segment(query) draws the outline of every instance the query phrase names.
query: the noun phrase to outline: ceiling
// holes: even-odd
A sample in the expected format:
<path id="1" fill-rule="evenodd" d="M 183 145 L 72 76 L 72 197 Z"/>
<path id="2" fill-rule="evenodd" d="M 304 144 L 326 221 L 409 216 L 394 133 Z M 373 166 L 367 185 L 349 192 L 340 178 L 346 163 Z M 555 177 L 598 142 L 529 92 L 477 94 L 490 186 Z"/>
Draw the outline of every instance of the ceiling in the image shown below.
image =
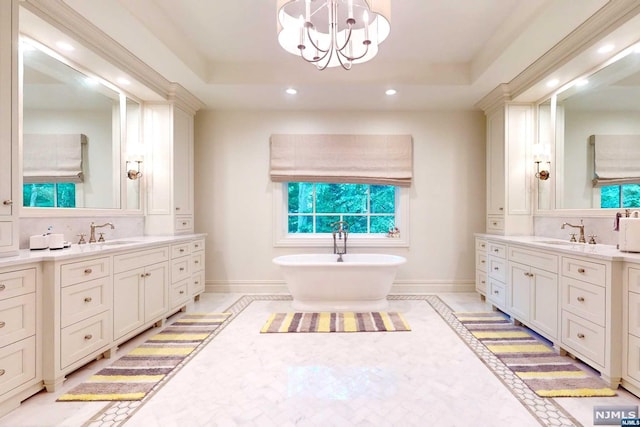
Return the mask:
<path id="1" fill-rule="evenodd" d="M 391 0 L 391 35 L 381 44 L 378 56 L 368 63 L 356 65 L 349 71 L 334 68 L 321 71 L 279 48 L 276 31 L 276 0 L 91 0 L 62 0 L 169 80 L 179 83 L 201 100 L 207 109 L 306 110 L 447 110 L 474 109 L 479 100 L 501 83 L 508 82 L 604 5 L 606 0 L 407 0 Z M 397 94 L 391 98 L 383 93 L 388 88 L 396 88 Z M 284 92 L 289 87 L 297 88 L 295 97 Z"/>

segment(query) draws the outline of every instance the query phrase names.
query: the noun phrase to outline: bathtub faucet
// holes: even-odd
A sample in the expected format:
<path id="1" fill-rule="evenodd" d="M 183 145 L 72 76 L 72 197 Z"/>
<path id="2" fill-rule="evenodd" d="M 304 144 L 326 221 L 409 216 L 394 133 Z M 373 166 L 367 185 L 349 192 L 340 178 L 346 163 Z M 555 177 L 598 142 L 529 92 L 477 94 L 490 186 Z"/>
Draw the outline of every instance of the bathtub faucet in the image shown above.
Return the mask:
<path id="1" fill-rule="evenodd" d="M 338 221 L 330 224 L 333 230 L 332 232 L 333 242 L 333 253 L 338 255 L 338 262 L 343 262 L 342 255 L 347 253 L 347 240 L 349 229 L 349 224 L 345 221 Z M 338 244 L 338 240 L 343 240 L 342 248 L 340 248 Z"/>

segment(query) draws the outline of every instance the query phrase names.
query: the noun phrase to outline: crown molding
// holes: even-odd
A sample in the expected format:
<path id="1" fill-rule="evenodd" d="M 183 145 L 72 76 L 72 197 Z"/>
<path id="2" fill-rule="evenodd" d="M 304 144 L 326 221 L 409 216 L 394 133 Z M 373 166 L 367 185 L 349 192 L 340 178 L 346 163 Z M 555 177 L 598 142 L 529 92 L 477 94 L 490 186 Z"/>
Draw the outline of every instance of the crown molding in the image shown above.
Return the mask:
<path id="1" fill-rule="evenodd" d="M 168 80 L 81 15 L 62 0 L 21 0 L 21 5 L 40 18 L 67 34 L 114 66 L 120 69 L 145 86 L 165 99 L 186 104 L 187 109 L 194 111 L 204 106 L 202 102 L 178 84 Z"/>
<path id="2" fill-rule="evenodd" d="M 485 112 L 485 114 L 489 114 L 496 109 L 503 106 L 512 99 L 508 84 L 502 83 L 493 90 L 486 95 L 479 101 L 475 105 L 476 108 L 479 108 Z"/>

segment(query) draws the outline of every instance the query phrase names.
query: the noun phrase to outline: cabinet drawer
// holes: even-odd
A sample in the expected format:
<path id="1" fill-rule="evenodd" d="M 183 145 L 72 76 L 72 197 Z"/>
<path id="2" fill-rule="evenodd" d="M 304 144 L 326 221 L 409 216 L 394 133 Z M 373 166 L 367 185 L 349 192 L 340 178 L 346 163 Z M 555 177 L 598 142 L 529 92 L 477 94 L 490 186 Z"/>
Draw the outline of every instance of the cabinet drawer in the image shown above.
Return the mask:
<path id="1" fill-rule="evenodd" d="M 487 276 L 486 272 L 481 271 L 477 271 L 476 274 L 476 284 L 475 282 L 476 291 L 486 295 L 487 289 Z"/>
<path id="2" fill-rule="evenodd" d="M 7 345 L 26 338 L 35 334 L 36 316 L 36 297 L 34 292 L 30 294 L 24 295 L 0 301 L 0 347 Z"/>
<path id="3" fill-rule="evenodd" d="M 562 257 L 562 274 L 567 277 L 570 277 L 597 285 L 601 286 L 605 286 L 606 280 L 606 265 L 599 263 L 567 257 Z"/>
<path id="4" fill-rule="evenodd" d="M 493 242 L 488 242 L 487 249 L 487 253 L 492 256 L 504 259 L 506 259 L 506 246 L 507 245 Z"/>
<path id="5" fill-rule="evenodd" d="M 107 347 L 112 341 L 111 337 L 112 335 L 110 326 L 111 322 L 111 311 L 107 311 L 100 314 L 76 323 L 61 330 L 61 340 L 60 344 L 61 352 L 61 364 L 60 369 L 64 369 L 80 359 L 100 350 Z"/>
<path id="6" fill-rule="evenodd" d="M 11 271 L 0 273 L 0 300 L 25 294 L 35 292 L 36 282 L 36 268 L 30 268 L 21 270 Z"/>
<path id="7" fill-rule="evenodd" d="M 114 269 L 115 273 L 118 273 L 165 261 L 169 259 L 169 246 L 160 247 L 146 250 L 125 253 L 114 256 Z"/>
<path id="8" fill-rule="evenodd" d="M 171 285 L 169 298 L 170 302 L 170 307 L 173 309 L 185 303 L 189 300 L 190 296 L 189 289 L 189 279 L 187 279 Z"/>
<path id="9" fill-rule="evenodd" d="M 502 259 L 496 258 L 492 256 L 488 256 L 488 270 L 487 272 L 489 276 L 500 281 L 504 283 L 506 278 L 506 261 Z"/>
<path id="10" fill-rule="evenodd" d="M 500 307 L 506 307 L 506 291 L 504 283 L 498 281 L 490 278 L 488 280 L 488 289 L 487 298 L 495 304 Z"/>
<path id="11" fill-rule="evenodd" d="M 628 345 L 626 363 L 626 372 L 629 377 L 635 381 L 640 382 L 640 338 L 630 335 L 628 338 Z"/>
<path id="12" fill-rule="evenodd" d="M 486 272 L 487 268 L 487 256 L 486 252 L 480 251 L 476 251 L 476 269 L 479 270 Z"/>
<path id="13" fill-rule="evenodd" d="M 638 268 L 629 267 L 627 271 L 628 277 L 628 290 L 632 292 L 640 293 L 640 269 Z"/>
<path id="14" fill-rule="evenodd" d="M 171 257 L 173 258 L 177 258 L 179 257 L 188 255 L 190 253 L 190 249 L 191 245 L 189 241 L 185 243 L 173 245 L 171 247 Z"/>
<path id="15" fill-rule="evenodd" d="M 202 253 L 196 253 L 191 255 L 191 270 L 192 272 L 199 271 L 203 269 L 204 269 L 204 253 L 200 252 Z"/>
<path id="16" fill-rule="evenodd" d="M 193 218 L 190 216 L 183 216 L 179 217 L 175 217 L 175 230 L 178 231 L 184 231 L 184 232 L 193 230 Z"/>
<path id="17" fill-rule="evenodd" d="M 194 274 L 191 279 L 192 280 L 191 293 L 193 295 L 195 295 L 204 292 L 205 288 L 205 283 L 204 272 L 200 272 L 195 274 Z"/>
<path id="18" fill-rule="evenodd" d="M 486 240 L 477 238 L 475 242 L 476 250 L 477 251 L 487 252 L 487 244 Z"/>
<path id="19" fill-rule="evenodd" d="M 640 338 L 640 294 L 633 293 L 629 292 L 628 295 L 628 332 Z"/>
<path id="20" fill-rule="evenodd" d="M 508 246 L 508 260 L 516 262 L 540 269 L 554 273 L 558 273 L 558 256 L 544 252 L 527 249 L 516 246 Z"/>
<path id="21" fill-rule="evenodd" d="M 563 308 L 573 313 L 601 326 L 605 325 L 606 304 L 605 288 L 581 281 L 568 278 L 562 278 L 562 296 L 561 303 Z"/>
<path id="22" fill-rule="evenodd" d="M 112 294 L 111 277 L 94 280 L 88 282 L 62 288 L 61 293 L 61 327 L 65 327 L 110 309 L 111 305 Z"/>
<path id="23" fill-rule="evenodd" d="M 488 216 L 487 219 L 487 231 L 491 233 L 495 233 L 504 231 L 504 218 L 502 217 L 494 217 Z"/>
<path id="24" fill-rule="evenodd" d="M 205 249 L 205 240 L 203 239 L 197 239 L 199 240 L 192 241 L 191 244 L 191 252 L 202 251 Z"/>
<path id="25" fill-rule="evenodd" d="M 572 351 L 578 358 L 585 357 L 604 367 L 605 339 L 605 332 L 604 328 L 571 313 L 566 310 L 562 310 L 562 343 L 572 350 Z"/>
<path id="26" fill-rule="evenodd" d="M 0 396 L 36 378 L 36 346 L 35 335 L 28 338 L 7 346 L 0 348 L 0 372 L 3 372 L 0 376 Z"/>
<path id="27" fill-rule="evenodd" d="M 109 276 L 110 272 L 110 260 L 107 256 L 102 258 L 99 258 L 64 264 L 60 266 L 61 282 L 61 287 Z"/>
<path id="28" fill-rule="evenodd" d="M 175 283 L 175 282 L 189 278 L 190 274 L 191 257 L 182 257 L 171 261 L 171 281 Z"/>

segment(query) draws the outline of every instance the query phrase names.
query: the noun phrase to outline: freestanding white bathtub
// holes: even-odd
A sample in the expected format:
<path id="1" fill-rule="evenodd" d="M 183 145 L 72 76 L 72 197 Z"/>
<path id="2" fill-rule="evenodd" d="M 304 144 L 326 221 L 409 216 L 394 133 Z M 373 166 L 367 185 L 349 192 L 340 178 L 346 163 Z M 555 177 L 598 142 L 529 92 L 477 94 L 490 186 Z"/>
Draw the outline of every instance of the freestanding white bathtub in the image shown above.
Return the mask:
<path id="1" fill-rule="evenodd" d="M 377 311 L 386 309 L 388 305 L 387 296 L 390 291 L 398 267 L 406 262 L 405 257 L 385 254 L 346 254 L 342 256 L 344 262 L 337 262 L 338 254 L 299 254 L 274 257 L 273 262 L 281 267 L 286 283 L 293 298 L 292 309 L 300 311 Z"/>

